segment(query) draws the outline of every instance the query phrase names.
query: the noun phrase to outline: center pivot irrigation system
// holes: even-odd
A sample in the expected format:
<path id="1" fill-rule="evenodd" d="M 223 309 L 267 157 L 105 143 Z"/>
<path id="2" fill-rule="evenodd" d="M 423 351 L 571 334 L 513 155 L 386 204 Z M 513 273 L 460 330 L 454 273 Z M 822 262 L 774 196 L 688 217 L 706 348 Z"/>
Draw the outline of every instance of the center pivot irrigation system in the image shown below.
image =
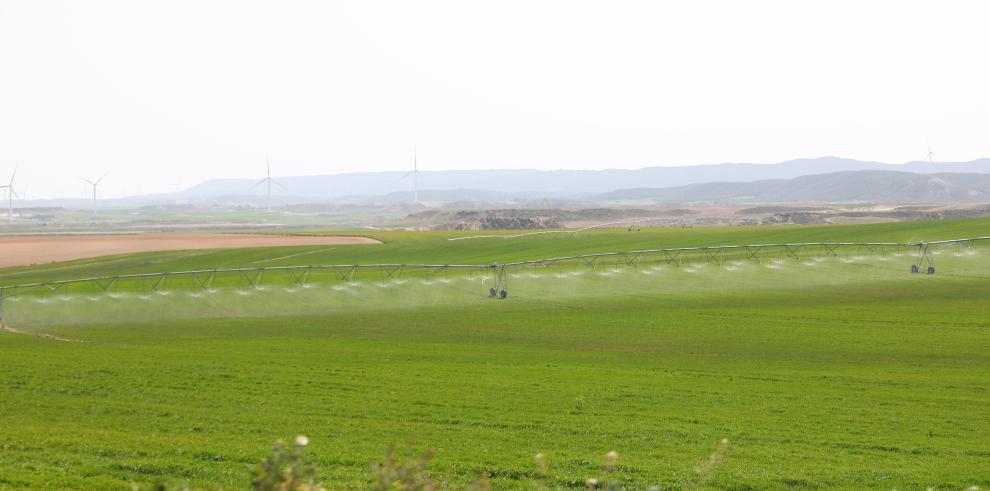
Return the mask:
<path id="1" fill-rule="evenodd" d="M 114 294 L 120 291 L 168 294 L 168 290 L 185 289 L 211 292 L 218 288 L 263 289 L 268 285 L 308 288 L 321 283 L 348 283 L 361 280 L 378 281 L 384 286 L 403 277 L 421 278 L 427 282 L 448 280 L 448 274 L 455 273 L 478 279 L 485 283 L 489 298 L 508 299 L 508 279 L 517 271 L 530 269 L 603 268 L 627 267 L 636 268 L 652 264 L 678 266 L 683 263 L 700 262 L 719 264 L 728 261 L 746 260 L 760 262 L 786 258 L 798 260 L 808 257 L 834 257 L 870 254 L 875 255 L 914 256 L 910 272 L 935 274 L 935 253 L 948 248 L 971 249 L 976 242 L 989 241 L 990 236 L 941 241 L 908 243 L 888 242 L 835 242 L 714 246 L 652 249 L 577 255 L 515 262 L 480 264 L 369 264 L 266 267 L 146 273 L 51 281 L 0 287 L 0 321 L 2 321 L 4 300 L 25 296 L 64 296 L 73 293 L 94 294 Z"/>

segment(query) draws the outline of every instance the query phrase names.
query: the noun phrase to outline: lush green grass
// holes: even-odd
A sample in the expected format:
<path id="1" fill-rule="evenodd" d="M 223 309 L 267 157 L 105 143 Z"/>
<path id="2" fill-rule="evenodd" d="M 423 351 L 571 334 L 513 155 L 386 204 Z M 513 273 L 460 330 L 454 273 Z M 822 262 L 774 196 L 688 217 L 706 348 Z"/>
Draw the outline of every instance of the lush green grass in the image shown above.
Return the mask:
<path id="1" fill-rule="evenodd" d="M 14 284 L 35 281 L 88 277 L 140 272 L 174 271 L 232 267 L 372 263 L 440 263 L 444 264 L 504 262 L 585 253 L 691 246 L 836 241 L 929 241 L 986 235 L 990 235 L 990 219 L 978 219 L 855 225 L 746 227 L 657 228 L 633 232 L 622 229 L 603 229 L 586 231 L 574 238 L 557 234 L 511 239 L 482 239 L 447 241 L 449 237 L 477 235 L 477 232 L 377 232 L 359 231 L 354 233 L 372 236 L 385 242 L 381 245 L 319 246 L 182 251 L 123 255 L 22 268 L 0 269 L 0 284 Z"/>
<path id="2" fill-rule="evenodd" d="M 488 472 L 497 487 L 528 487 L 536 469 L 533 454 L 546 454 L 553 486 L 582 486 L 586 478 L 600 475 L 605 451 L 621 453 L 619 472 L 634 487 L 682 487 L 696 479 L 694 468 L 724 436 L 731 448 L 706 485 L 734 489 L 805 487 L 900 489 L 990 485 L 990 400 L 987 355 L 990 350 L 990 251 L 977 249 L 975 256 L 939 257 L 939 275 L 906 275 L 911 258 L 863 258 L 805 263 L 664 269 L 648 276 L 639 270 L 602 271 L 558 278 L 555 274 L 511 278 L 513 295 L 508 301 L 485 301 L 464 285 L 426 302 L 400 301 L 437 288 L 410 283 L 403 289 L 358 286 L 350 304 L 337 293 L 271 292 L 272 304 L 297 302 L 278 316 L 168 320 L 165 309 L 145 320 L 130 312 L 148 309 L 133 297 L 79 304 L 81 323 L 27 322 L 27 329 L 87 342 L 63 342 L 31 336 L 0 333 L 0 487 L 126 488 L 131 481 L 243 487 L 249 465 L 260 458 L 274 439 L 307 433 L 325 481 L 333 487 L 359 486 L 367 476 L 367 460 L 380 457 L 389 443 L 413 439 L 438 451 L 433 469 L 462 482 Z M 263 264 L 506 260 L 642 247 L 819 240 L 929 240 L 986 234 L 990 221 L 969 220 L 862 226 L 694 229 L 633 233 L 608 230 L 576 238 L 540 237 L 518 240 L 444 241 L 444 234 L 385 234 L 382 246 L 349 246 Z M 1 282 L 112 272 L 233 266 L 320 248 L 135 255 L 5 272 Z M 10 307 L 30 322 L 32 310 L 55 307 L 27 302 Z M 188 306 L 200 300 L 169 297 L 170 305 Z M 102 312 L 108 322 L 91 322 Z"/>

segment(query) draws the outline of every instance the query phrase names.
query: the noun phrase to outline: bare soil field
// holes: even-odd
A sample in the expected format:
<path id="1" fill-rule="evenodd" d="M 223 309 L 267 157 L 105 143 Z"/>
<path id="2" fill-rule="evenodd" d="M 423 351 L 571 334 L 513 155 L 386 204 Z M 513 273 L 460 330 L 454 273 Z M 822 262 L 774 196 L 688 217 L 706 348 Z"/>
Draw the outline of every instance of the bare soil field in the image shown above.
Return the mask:
<path id="1" fill-rule="evenodd" d="M 0 268 L 71 260 L 118 254 L 155 251 L 201 249 L 317 245 L 376 244 L 381 243 L 373 238 L 354 236 L 302 236 L 247 234 L 135 234 L 131 235 L 69 235 L 0 237 Z"/>

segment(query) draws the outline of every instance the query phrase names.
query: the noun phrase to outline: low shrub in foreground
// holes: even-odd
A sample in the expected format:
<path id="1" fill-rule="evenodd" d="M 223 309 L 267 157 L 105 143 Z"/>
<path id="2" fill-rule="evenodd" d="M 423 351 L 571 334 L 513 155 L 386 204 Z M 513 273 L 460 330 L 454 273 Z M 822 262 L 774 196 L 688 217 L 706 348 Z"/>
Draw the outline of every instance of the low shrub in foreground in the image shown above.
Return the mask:
<path id="1" fill-rule="evenodd" d="M 431 450 L 417 456 L 403 458 L 397 454 L 396 447 L 392 444 L 381 462 L 374 461 L 370 463 L 370 475 L 365 490 L 374 491 L 483 491 L 492 489 L 486 475 L 468 484 L 464 485 L 436 479 L 427 469 L 434 455 Z M 309 442 L 308 437 L 300 435 L 289 445 L 280 440 L 275 443 L 270 454 L 251 470 L 251 488 L 256 491 L 327 491 L 331 488 L 316 479 L 317 469 L 306 457 L 305 449 Z M 584 483 L 588 489 L 626 490 L 617 466 L 619 455 L 615 450 L 606 454 L 601 476 L 588 477 Z M 722 462 L 728 448 L 728 439 L 723 439 L 715 448 L 709 458 L 695 467 L 694 480 L 686 485 L 686 489 L 695 489 L 706 483 L 713 469 Z M 536 473 L 532 483 L 534 489 L 547 489 L 554 487 L 550 482 L 545 454 L 540 453 L 535 456 Z M 189 491 L 189 488 L 170 488 L 162 483 L 151 488 L 133 487 L 133 491 Z"/>
<path id="2" fill-rule="evenodd" d="M 370 475 L 365 489 L 371 491 L 486 491 L 492 488 L 486 476 L 482 476 L 469 484 L 463 485 L 437 479 L 427 470 L 434 453 L 428 451 L 418 456 L 403 458 L 397 454 L 396 449 L 392 444 L 381 462 L 370 462 Z M 251 470 L 251 488 L 256 491 L 328 491 L 332 489 L 316 480 L 317 468 L 306 459 L 305 450 L 309 442 L 307 437 L 299 435 L 290 446 L 281 441 L 276 442 L 271 453 Z M 605 454 L 605 461 L 600 475 L 587 478 L 583 484 L 590 490 L 598 489 L 614 491 L 627 490 L 618 466 L 619 455 L 615 450 Z M 723 462 L 728 450 L 728 439 L 722 439 L 716 446 L 709 457 L 695 466 L 692 479 L 684 485 L 683 489 L 692 490 L 703 488 L 707 485 L 714 469 Z M 555 487 L 549 476 L 545 454 L 539 453 L 534 456 L 536 468 L 535 476 L 531 483 L 533 489 L 544 490 Z M 188 488 L 170 488 L 162 483 L 150 488 L 133 487 L 133 491 L 189 491 Z M 973 486 L 964 491 L 980 491 L 979 487 Z M 660 491 L 658 486 L 647 488 L 648 491 Z"/>

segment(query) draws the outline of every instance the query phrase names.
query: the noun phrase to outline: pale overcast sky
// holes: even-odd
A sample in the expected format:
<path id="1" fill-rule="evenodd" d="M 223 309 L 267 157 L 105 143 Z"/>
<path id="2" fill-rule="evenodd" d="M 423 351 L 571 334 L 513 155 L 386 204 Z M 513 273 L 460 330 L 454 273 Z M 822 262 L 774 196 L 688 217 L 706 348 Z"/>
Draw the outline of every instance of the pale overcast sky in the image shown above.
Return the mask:
<path id="1" fill-rule="evenodd" d="M 262 177 L 266 152 L 271 154 L 275 175 L 323 174 L 367 170 L 400 170 L 410 167 L 413 147 L 418 145 L 421 169 L 520 168 L 619 168 L 732 161 L 763 162 L 828 155 L 892 162 L 923 159 L 928 138 L 939 160 L 969 160 L 990 155 L 990 1 L 561 1 L 477 2 L 361 1 L 337 2 L 0 0 L 0 181 L 20 161 L 19 188 L 33 198 L 83 196 L 86 188 L 78 179 L 108 172 L 103 194 L 111 196 L 172 190 L 214 177 Z"/>

